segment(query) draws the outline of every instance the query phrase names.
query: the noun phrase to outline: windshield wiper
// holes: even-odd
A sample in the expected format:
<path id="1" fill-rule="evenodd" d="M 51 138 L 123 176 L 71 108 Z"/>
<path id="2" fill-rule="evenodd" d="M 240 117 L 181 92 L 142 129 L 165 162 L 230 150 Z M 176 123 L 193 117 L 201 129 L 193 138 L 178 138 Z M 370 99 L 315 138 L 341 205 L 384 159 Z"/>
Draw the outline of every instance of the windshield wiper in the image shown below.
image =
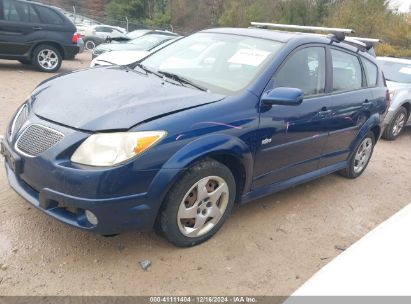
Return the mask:
<path id="1" fill-rule="evenodd" d="M 143 70 L 147 73 L 153 74 L 161 78 L 162 78 L 164 77 L 160 74 L 148 68 L 141 63 L 139 62 L 137 62 L 134 66 L 134 67 L 138 67 Z"/>
<path id="2" fill-rule="evenodd" d="M 158 71 L 158 73 L 163 75 L 168 78 L 175 80 L 181 83 L 182 84 L 187 84 L 202 91 L 208 91 L 208 89 L 195 83 L 188 79 L 173 73 L 164 71 Z"/>
<path id="3" fill-rule="evenodd" d="M 387 81 L 394 82 L 400 82 L 398 81 L 386 78 L 385 80 Z"/>

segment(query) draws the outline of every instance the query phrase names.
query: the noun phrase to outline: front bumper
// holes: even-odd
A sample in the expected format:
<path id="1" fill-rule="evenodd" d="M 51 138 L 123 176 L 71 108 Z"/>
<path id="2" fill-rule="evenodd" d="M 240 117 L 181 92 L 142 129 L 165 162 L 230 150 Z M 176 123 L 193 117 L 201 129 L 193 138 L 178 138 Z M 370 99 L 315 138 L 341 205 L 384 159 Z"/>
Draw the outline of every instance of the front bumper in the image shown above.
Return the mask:
<path id="1" fill-rule="evenodd" d="M 75 168 L 52 161 L 52 155 L 59 152 L 47 151 L 43 156 L 33 157 L 27 157 L 21 154 L 7 141 L 3 139 L 2 144 L 4 148 L 2 154 L 14 155 L 17 166 L 12 166 L 10 161 L 5 161 L 5 169 L 10 186 L 23 198 L 37 208 L 52 217 L 71 226 L 105 235 L 116 234 L 128 230 L 148 231 L 152 229 L 160 206 L 168 189 L 169 181 L 181 170 L 149 170 L 133 171 L 133 164 L 104 170 L 98 170 L 91 168 Z M 86 209 L 90 211 L 97 217 L 98 223 L 94 225 L 88 221 L 85 214 Z M 123 179 L 118 178 L 123 175 Z"/>

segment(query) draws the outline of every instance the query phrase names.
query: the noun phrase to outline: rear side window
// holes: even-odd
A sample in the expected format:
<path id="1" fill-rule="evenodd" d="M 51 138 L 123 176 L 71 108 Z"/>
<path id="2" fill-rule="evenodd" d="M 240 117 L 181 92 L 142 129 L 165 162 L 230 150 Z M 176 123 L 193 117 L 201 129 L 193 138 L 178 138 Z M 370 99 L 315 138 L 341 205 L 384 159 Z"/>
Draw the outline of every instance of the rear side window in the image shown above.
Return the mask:
<path id="1" fill-rule="evenodd" d="M 47 7 L 41 6 L 36 6 L 36 10 L 39 12 L 41 20 L 43 21 L 43 23 L 54 25 L 60 25 L 64 24 L 64 21 L 62 17 L 56 12 L 52 9 Z"/>
<path id="2" fill-rule="evenodd" d="M 305 95 L 313 95 L 320 94 L 325 92 L 325 75 L 326 71 L 325 64 L 325 49 L 322 47 L 308 47 L 294 53 L 285 63 L 280 69 L 274 79 L 274 83 L 275 87 L 292 87 L 301 89 Z"/>
<path id="3" fill-rule="evenodd" d="M 377 85 L 378 71 L 378 70 L 377 66 L 370 61 L 366 59 L 363 59 L 364 68 L 366 76 L 367 82 L 368 87 L 373 87 Z"/>
<path id="4" fill-rule="evenodd" d="M 358 57 L 345 52 L 332 49 L 331 52 L 332 56 L 333 78 L 333 91 L 345 91 L 354 90 L 362 88 L 362 71 L 360 63 Z"/>

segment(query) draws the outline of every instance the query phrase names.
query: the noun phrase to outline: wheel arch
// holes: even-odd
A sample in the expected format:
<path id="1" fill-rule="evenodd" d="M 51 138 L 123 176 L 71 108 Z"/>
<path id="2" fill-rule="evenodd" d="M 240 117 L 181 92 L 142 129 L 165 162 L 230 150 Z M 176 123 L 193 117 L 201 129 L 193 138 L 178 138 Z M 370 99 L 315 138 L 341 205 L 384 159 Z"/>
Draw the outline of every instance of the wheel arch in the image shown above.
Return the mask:
<path id="1" fill-rule="evenodd" d="M 373 132 L 375 138 L 375 142 L 377 142 L 381 136 L 382 132 L 381 133 L 382 129 L 380 124 L 380 120 L 379 116 L 376 114 L 372 116 L 367 121 L 360 129 L 357 135 L 350 148 L 350 157 L 354 152 L 356 148 L 359 144 L 364 136 L 369 132 Z"/>
<path id="2" fill-rule="evenodd" d="M 405 101 L 400 105 L 403 107 L 407 110 L 407 120 L 410 117 L 411 113 L 411 100 L 407 100 Z"/>
<path id="3" fill-rule="evenodd" d="M 223 134 L 216 134 L 203 137 L 192 142 L 185 146 L 172 156 L 163 166 L 164 169 L 187 168 L 193 165 L 193 164 L 206 158 L 211 158 L 227 166 L 233 174 L 236 180 L 239 195 L 247 191 L 251 188 L 253 168 L 253 157 L 249 147 L 246 143 L 237 137 Z"/>
<path id="4" fill-rule="evenodd" d="M 61 44 L 60 44 L 56 42 L 45 40 L 47 41 L 36 42 L 38 43 L 34 44 L 30 51 L 30 58 L 32 58 L 34 54 L 34 51 L 38 46 L 43 45 L 49 45 L 55 47 L 60 53 L 62 57 L 62 59 L 64 59 L 66 58 L 66 54 L 64 49 Z"/>
<path id="5" fill-rule="evenodd" d="M 251 187 L 253 171 L 253 157 L 248 145 L 238 138 L 232 136 L 221 134 L 216 134 L 203 137 L 193 141 L 182 148 L 173 155 L 163 166 L 151 184 L 148 193 L 148 198 L 152 200 L 156 206 L 154 207 L 157 214 L 155 224 L 164 201 L 173 184 L 179 180 L 187 168 L 200 161 L 209 158 L 220 162 L 229 168 L 233 174 L 237 185 L 236 201 L 238 202 L 242 194 L 248 191 Z M 159 195 L 158 189 L 163 189 Z"/>

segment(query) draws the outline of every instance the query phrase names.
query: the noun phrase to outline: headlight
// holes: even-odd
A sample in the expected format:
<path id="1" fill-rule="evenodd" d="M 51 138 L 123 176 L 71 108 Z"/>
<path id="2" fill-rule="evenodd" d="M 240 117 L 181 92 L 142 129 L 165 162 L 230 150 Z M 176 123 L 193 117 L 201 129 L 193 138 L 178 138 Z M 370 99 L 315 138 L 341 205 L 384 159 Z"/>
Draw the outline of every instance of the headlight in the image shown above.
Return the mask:
<path id="1" fill-rule="evenodd" d="M 148 149 L 163 138 L 167 133 L 164 131 L 145 131 L 143 132 L 132 132 L 110 133 L 102 133 L 92 135 L 84 141 L 71 157 L 72 162 L 91 166 L 106 167 L 115 165 L 121 163 L 138 155 Z"/>

